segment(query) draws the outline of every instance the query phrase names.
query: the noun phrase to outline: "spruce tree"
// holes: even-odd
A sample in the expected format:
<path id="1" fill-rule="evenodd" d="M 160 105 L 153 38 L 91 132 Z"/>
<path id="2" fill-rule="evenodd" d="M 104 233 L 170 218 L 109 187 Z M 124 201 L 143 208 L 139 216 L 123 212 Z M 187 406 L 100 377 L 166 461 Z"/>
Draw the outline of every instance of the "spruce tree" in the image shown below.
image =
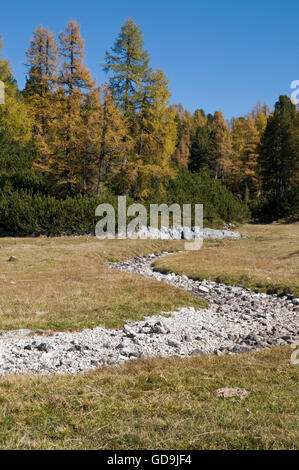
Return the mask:
<path id="1" fill-rule="evenodd" d="M 192 117 L 191 113 L 183 108 L 182 104 L 169 106 L 171 110 L 172 108 L 175 114 L 175 119 L 177 131 L 177 139 L 175 151 L 172 157 L 172 161 L 175 167 L 182 168 L 188 168 L 189 161 L 190 157 L 191 137 L 191 133 Z"/>
<path id="2" fill-rule="evenodd" d="M 191 149 L 191 154 L 190 158 L 189 169 L 193 172 L 201 172 L 209 174 L 210 172 L 210 165 L 212 153 L 211 136 L 210 129 L 207 125 L 197 127 L 195 134 L 192 138 Z"/>

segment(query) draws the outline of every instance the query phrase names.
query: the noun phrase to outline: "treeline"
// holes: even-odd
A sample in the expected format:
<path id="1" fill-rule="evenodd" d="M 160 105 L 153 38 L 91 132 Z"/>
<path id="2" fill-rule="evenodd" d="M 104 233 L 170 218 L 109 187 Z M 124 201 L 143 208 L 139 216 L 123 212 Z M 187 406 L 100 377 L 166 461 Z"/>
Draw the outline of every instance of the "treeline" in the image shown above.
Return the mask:
<path id="1" fill-rule="evenodd" d="M 281 95 L 273 113 L 266 105 L 258 105 L 249 115 L 233 119 L 229 125 L 220 111 L 206 115 L 203 110 L 197 110 L 192 114 L 179 105 L 170 105 L 169 83 L 162 70 L 152 70 L 140 28 L 129 18 L 124 25 L 111 50 L 107 53 L 101 66 L 107 75 L 106 84 L 97 86 L 84 62 L 84 44 L 78 23 L 70 20 L 65 31 L 57 38 L 46 28 L 39 27 L 35 30 L 27 52 L 27 75 L 24 91 L 19 91 L 7 60 L 0 59 L 0 79 L 5 83 L 5 104 L 0 106 L 0 226 L 13 231 L 21 230 L 25 233 L 46 231 L 56 224 L 60 232 L 72 200 L 83 209 L 90 198 L 92 209 L 98 200 L 120 194 L 148 203 L 168 201 L 171 194 L 172 202 L 204 202 L 208 220 L 243 220 L 249 217 L 249 207 L 254 216 L 285 217 L 298 215 L 298 146 L 299 124 L 298 114 L 288 97 Z M 72 223 L 69 219 L 67 231 L 72 230 Z M 20 221 L 14 226 L 11 217 Z M 42 217 L 48 217 L 48 222 L 41 222 Z"/>
<path id="2" fill-rule="evenodd" d="M 260 219 L 269 220 L 276 218 L 291 218 L 295 219 L 299 217 L 299 114 L 296 110 L 295 106 L 287 96 L 280 96 L 275 105 L 274 112 L 271 112 L 268 106 L 259 104 L 249 113 L 243 117 L 233 118 L 230 126 L 226 121 L 222 113 L 218 111 L 212 114 L 205 115 L 204 110 L 197 110 L 193 115 L 181 106 L 176 107 L 179 133 L 175 156 L 177 163 L 188 168 L 193 172 L 208 175 L 224 184 L 251 209 L 253 216 Z"/>

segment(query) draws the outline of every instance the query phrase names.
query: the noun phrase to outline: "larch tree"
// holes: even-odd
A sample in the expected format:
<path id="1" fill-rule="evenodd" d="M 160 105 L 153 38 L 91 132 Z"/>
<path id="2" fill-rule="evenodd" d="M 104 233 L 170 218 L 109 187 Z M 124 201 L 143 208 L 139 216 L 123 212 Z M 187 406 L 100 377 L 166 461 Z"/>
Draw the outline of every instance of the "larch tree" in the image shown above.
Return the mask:
<path id="1" fill-rule="evenodd" d="M 128 121 L 131 129 L 131 137 L 135 137 L 135 118 L 140 109 L 142 102 L 142 88 L 149 75 L 149 56 L 144 47 L 144 43 L 142 33 L 140 29 L 130 17 L 122 27 L 119 35 L 115 42 L 111 52 L 106 52 L 105 59 L 103 66 L 104 71 L 109 74 L 109 84 L 112 91 L 113 97 L 124 113 L 125 117 Z M 123 167 L 125 171 L 127 161 L 127 156 L 123 157 Z"/>
<path id="2" fill-rule="evenodd" d="M 133 143 L 128 131 L 128 123 L 127 119 L 114 101 L 110 89 L 107 85 L 103 90 L 102 107 L 102 125 L 100 135 L 100 145 L 97 162 L 97 195 L 101 194 L 103 183 L 106 180 L 110 182 L 114 188 L 121 193 L 125 191 L 124 184 L 124 180 L 122 176 L 122 164 L 124 156 L 131 150 Z"/>
<path id="3" fill-rule="evenodd" d="M 127 123 L 128 135 L 124 139 L 130 141 L 128 153 L 123 156 L 119 181 L 123 181 L 119 188 L 122 187 L 124 192 L 144 199 L 150 188 L 144 189 L 148 181 L 152 178 L 160 179 L 169 170 L 171 157 L 175 151 L 176 131 L 173 111 L 168 108 L 169 94 L 168 80 L 160 69 L 154 72 L 149 68 L 149 56 L 145 49 L 141 29 L 129 18 L 122 28 L 111 52 L 107 52 L 103 66 L 109 77 L 109 85 L 113 98 L 123 113 Z"/>
<path id="4" fill-rule="evenodd" d="M 98 157 L 101 146 L 101 133 L 103 125 L 103 112 L 101 100 L 101 87 L 94 87 L 90 92 L 84 95 L 80 111 L 80 125 L 76 131 L 77 153 L 79 157 L 76 164 L 76 179 L 83 194 L 95 192 L 95 190 L 97 183 L 97 173 Z"/>
<path id="5" fill-rule="evenodd" d="M 260 193 L 260 183 L 258 161 L 258 148 L 260 141 L 260 135 L 255 123 L 254 119 L 251 114 L 238 118 L 233 118 L 232 123 L 232 141 L 233 145 L 232 168 L 232 173 L 230 182 L 230 186 L 238 195 L 242 197 L 248 202 L 249 197 Z"/>
<path id="6" fill-rule="evenodd" d="M 28 108 L 22 96 L 17 87 L 17 83 L 13 76 L 9 62 L 0 56 L 0 79 L 4 84 L 5 103 L 0 105 L 0 169 L 16 170 L 17 168 L 24 169 L 25 161 L 20 156 L 23 152 L 26 162 L 30 158 L 26 153 L 26 149 L 31 146 L 32 134 L 32 122 Z M 0 55 L 2 48 L 2 40 L 0 35 Z"/>
<path id="7" fill-rule="evenodd" d="M 228 125 L 223 116 L 222 112 L 216 111 L 212 122 L 211 137 L 211 146 L 212 148 L 210 165 L 213 171 L 215 179 L 221 178 L 223 183 L 225 179 L 225 174 L 230 170 L 231 166 L 232 144 L 231 135 L 231 131 Z"/>
<path id="8" fill-rule="evenodd" d="M 253 109 L 250 114 L 251 116 L 254 120 L 255 121 L 255 125 L 261 137 L 264 132 L 267 124 L 267 122 L 268 116 L 272 113 L 269 107 L 266 103 L 262 104 L 260 103 L 262 102 L 258 102 L 256 106 Z"/>
<path id="9" fill-rule="evenodd" d="M 80 31 L 80 27 L 75 21 L 71 20 L 67 25 L 66 32 L 59 35 L 60 46 L 59 50 L 61 61 L 61 67 L 58 79 L 59 88 L 57 94 L 57 109 L 59 117 L 57 121 L 56 138 L 56 155 L 55 168 L 61 184 L 66 184 L 69 193 L 73 184 L 82 190 L 82 169 L 81 164 L 82 134 L 81 130 L 82 122 L 82 109 L 86 104 L 85 98 L 87 94 L 94 91 L 95 83 L 91 78 L 90 72 L 87 68 L 84 62 L 84 41 L 81 36 Z"/>
<path id="10" fill-rule="evenodd" d="M 170 96 L 169 83 L 163 71 L 158 69 L 156 72 L 151 72 L 142 90 L 143 95 L 141 107 L 138 117 L 137 123 L 138 129 L 138 143 L 135 166 L 138 169 L 137 174 L 137 179 L 134 185 L 134 194 L 141 198 L 147 197 L 149 189 L 149 184 L 152 178 L 155 178 L 158 182 L 171 173 L 171 158 L 174 153 L 177 137 L 177 130 L 174 110 L 168 106 Z"/>
<path id="11" fill-rule="evenodd" d="M 257 128 L 254 120 L 251 116 L 247 116 L 245 120 L 246 125 L 245 128 L 246 133 L 246 137 L 242 162 L 241 170 L 244 176 L 245 192 L 245 202 L 249 203 L 249 197 L 254 194 L 260 194 L 260 182 L 258 164 L 258 147 L 260 143 L 260 136 L 258 128 Z"/>
<path id="12" fill-rule="evenodd" d="M 140 29 L 133 20 L 129 18 L 121 28 L 121 32 L 116 40 L 111 52 L 106 52 L 103 70 L 109 74 L 109 83 L 115 99 L 128 117 L 134 116 L 140 105 L 140 89 L 149 72 L 149 56 L 147 52 L 144 48 L 144 43 L 142 33 Z"/>
<path id="13" fill-rule="evenodd" d="M 207 123 L 208 120 L 203 109 L 196 109 L 193 114 L 192 116 L 191 127 L 191 138 L 195 136 L 196 132 L 199 127 L 204 127 L 208 122 Z"/>
<path id="14" fill-rule="evenodd" d="M 56 117 L 56 98 L 57 84 L 58 62 L 58 49 L 54 35 L 50 32 L 48 28 L 44 29 L 40 25 L 34 32 L 33 37 L 30 42 L 30 46 L 26 54 L 27 58 L 26 64 L 28 71 L 24 94 L 32 115 L 34 138 L 37 149 L 38 156 L 33 165 L 44 174 L 50 172 L 51 168 L 51 160 L 53 152 L 52 144 L 53 134 L 53 127 Z"/>

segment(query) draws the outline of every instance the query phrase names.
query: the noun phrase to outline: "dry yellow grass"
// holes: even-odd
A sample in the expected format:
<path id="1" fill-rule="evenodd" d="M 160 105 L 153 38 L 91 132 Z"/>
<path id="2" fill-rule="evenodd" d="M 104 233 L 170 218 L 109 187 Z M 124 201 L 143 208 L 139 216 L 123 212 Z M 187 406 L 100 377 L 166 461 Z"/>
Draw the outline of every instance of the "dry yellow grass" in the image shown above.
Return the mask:
<path id="1" fill-rule="evenodd" d="M 203 302 L 186 292 L 158 282 L 110 269 L 105 266 L 107 261 L 118 260 L 167 249 L 174 250 L 182 246 L 181 242 L 176 242 L 120 240 L 100 241 L 95 238 L 83 237 L 82 238 L 24 239 L 2 239 L 0 253 L 0 329 L 27 328 L 49 330 L 80 330 L 87 327 L 91 328 L 100 325 L 111 327 L 120 327 L 127 319 L 136 320 L 163 311 L 168 311 L 186 305 L 203 306 Z M 41 316 L 35 315 L 36 311 L 47 311 L 47 315 Z M 11 256 L 16 256 L 16 261 L 7 261 Z"/>
<path id="2" fill-rule="evenodd" d="M 120 367 L 103 368 L 91 373 L 68 376 L 13 376 L 0 378 L 0 449 L 284 449 L 298 449 L 298 367 L 291 364 L 290 359 L 292 351 L 289 346 L 237 356 L 201 356 L 188 359 L 171 358 L 135 361 Z M 0 250 L 0 328 L 28 327 L 37 329 L 72 330 L 104 324 L 108 326 L 119 326 L 128 318 L 132 319 L 185 305 L 198 305 L 199 301 L 190 294 L 167 285 L 105 268 L 106 262 L 164 250 L 182 249 L 182 242 L 140 241 L 100 241 L 84 237 L 53 239 L 1 239 L 4 248 Z M 238 282 L 244 273 L 252 280 L 252 275 L 265 287 L 269 280 L 277 286 L 283 283 L 295 292 L 298 279 L 298 224 L 294 225 L 246 226 L 241 231 L 252 234 L 250 239 L 230 242 L 206 242 L 200 252 L 176 254 L 158 263 L 164 269 L 181 271 L 196 276 L 215 278 L 221 275 Z M 224 387 L 241 387 L 251 392 L 242 401 L 237 397 L 224 399 L 217 396 L 216 390 Z M 35 316 L 37 309 L 50 312 L 44 317 Z M 6 261 L 12 254 L 18 258 L 14 263 Z"/>
<path id="3" fill-rule="evenodd" d="M 163 272 L 172 272 L 183 273 L 195 279 L 208 279 L 231 284 L 239 284 L 271 293 L 292 293 L 299 297 L 299 223 L 292 224 L 250 225 L 243 226 L 240 230 L 242 233 L 250 235 L 250 238 L 230 241 L 226 240 L 221 241 L 205 241 L 202 249 L 196 252 L 187 252 L 176 254 L 156 262 L 155 268 Z"/>
<path id="4" fill-rule="evenodd" d="M 201 356 L 188 359 L 157 359 L 132 362 L 121 367 L 105 368 L 85 375 L 37 377 L 9 377 L 0 379 L 0 448 L 5 449 L 226 449 L 298 449 L 298 369 L 290 363 L 291 348 L 279 348 L 238 356 Z M 223 387 L 239 387 L 251 392 L 242 400 L 237 397 L 224 399 L 217 396 L 216 390 Z"/>

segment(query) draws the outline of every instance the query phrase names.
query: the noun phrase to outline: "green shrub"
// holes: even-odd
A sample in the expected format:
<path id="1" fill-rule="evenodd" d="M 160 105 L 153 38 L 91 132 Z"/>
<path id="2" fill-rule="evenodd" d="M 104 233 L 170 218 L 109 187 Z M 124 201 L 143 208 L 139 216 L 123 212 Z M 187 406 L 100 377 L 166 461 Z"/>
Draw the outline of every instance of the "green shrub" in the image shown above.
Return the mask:
<path id="1" fill-rule="evenodd" d="M 114 208 L 117 222 L 117 197 L 108 190 L 100 196 L 86 196 L 78 195 L 64 199 L 55 197 L 47 193 L 42 179 L 29 170 L 19 173 L 0 173 L 0 234 L 14 234 L 20 236 L 48 234 L 46 235 L 75 234 L 82 235 L 88 233 L 94 233 L 96 223 L 95 210 L 100 203 L 110 203 Z M 205 177 L 182 170 L 175 180 L 169 180 L 166 186 L 166 191 L 163 195 L 153 194 L 145 204 L 147 207 L 151 203 L 165 203 L 169 205 L 176 203 L 181 205 L 189 203 L 193 204 L 200 203 L 204 204 L 204 217 L 206 225 L 221 227 L 221 221 L 231 222 L 229 221 L 241 222 L 249 218 L 249 211 L 246 205 L 232 195 L 228 189 L 211 178 Z M 133 199 L 127 198 L 127 206 L 132 203 Z"/>
<path id="2" fill-rule="evenodd" d="M 165 194 L 161 195 L 155 194 L 151 194 L 149 202 L 164 203 L 168 204 L 177 203 L 181 205 L 186 204 L 203 204 L 204 217 L 210 224 L 214 222 L 219 222 L 219 219 L 226 222 L 242 222 L 249 219 L 250 215 L 250 211 L 246 205 L 239 199 L 232 194 L 227 188 L 218 181 L 209 177 L 190 172 L 186 170 L 182 170 L 175 179 L 170 179 L 166 186 Z"/>
<path id="3" fill-rule="evenodd" d="M 93 233 L 97 220 L 95 216 L 95 210 L 98 205 L 104 202 L 112 204 L 116 209 L 117 205 L 117 201 L 116 197 L 110 194 L 104 194 L 100 197 L 95 196 L 89 197 L 85 197 L 80 195 L 73 198 L 57 199 L 51 196 L 40 194 L 31 194 L 23 190 L 12 192 L 0 193 L 0 226 L 4 232 L 15 234 L 20 236 L 46 234 L 49 235 L 56 235 L 65 234 L 67 235 L 76 234 L 80 235 L 88 233 Z"/>
<path id="4" fill-rule="evenodd" d="M 299 220 L 299 193 L 298 188 L 292 188 L 284 192 L 283 198 L 278 199 L 275 193 L 270 191 L 266 193 L 260 198 L 256 200 L 251 204 L 251 208 L 253 216 L 256 221 L 269 222 L 279 219 L 290 219 L 293 221 Z"/>

